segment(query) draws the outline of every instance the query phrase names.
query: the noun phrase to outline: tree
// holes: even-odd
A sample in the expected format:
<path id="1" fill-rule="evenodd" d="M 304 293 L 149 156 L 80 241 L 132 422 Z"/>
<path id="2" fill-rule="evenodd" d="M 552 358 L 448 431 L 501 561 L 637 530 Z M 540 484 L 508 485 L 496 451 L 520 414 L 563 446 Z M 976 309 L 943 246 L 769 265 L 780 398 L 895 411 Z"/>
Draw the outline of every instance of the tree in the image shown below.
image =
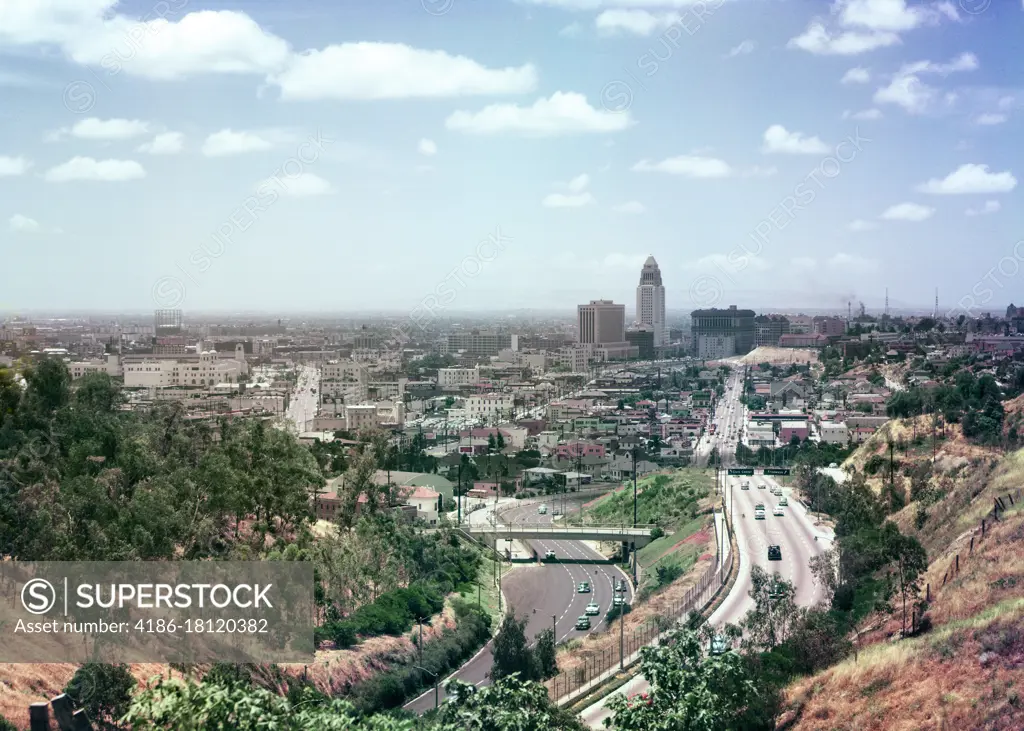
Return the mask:
<path id="1" fill-rule="evenodd" d="M 751 588 L 748 593 L 755 605 L 744 618 L 741 624 L 747 635 L 745 642 L 749 647 L 762 651 L 769 651 L 786 640 L 792 629 L 798 613 L 795 601 L 795 586 L 777 574 L 769 574 L 762 568 L 756 565 L 751 568 Z"/>
<path id="2" fill-rule="evenodd" d="M 130 728 L 122 724 L 121 720 L 129 710 L 132 699 L 132 690 L 137 686 L 134 677 L 129 673 L 127 665 L 117 664 L 89 663 L 79 668 L 63 691 L 74 701 L 77 707 L 84 709 L 98 730 Z"/>
<path id="3" fill-rule="evenodd" d="M 437 726 L 430 731 L 587 731 L 587 726 L 572 712 L 555 706 L 550 702 L 547 689 L 538 683 L 526 682 L 516 677 L 507 677 L 496 681 L 492 684 L 481 688 L 457 680 L 449 683 L 446 688 L 450 700 L 442 706 Z"/>
<path id="4" fill-rule="evenodd" d="M 541 679 L 546 679 L 554 676 L 558 673 L 555 636 L 553 630 L 547 629 L 536 636 L 537 643 L 533 651 L 536 664 L 536 678 Z"/>
<path id="5" fill-rule="evenodd" d="M 504 619 L 495 638 L 493 652 L 494 660 L 491 672 L 491 679 L 496 680 L 516 674 L 523 680 L 534 680 L 536 667 L 532 652 L 528 646 L 525 634 L 526 618 L 520 620 L 509 614 Z"/>
<path id="6" fill-rule="evenodd" d="M 902 631 L 905 636 L 907 632 L 907 599 L 918 594 L 920 590 L 920 577 L 928 568 L 927 552 L 916 538 L 901 534 L 895 524 L 887 521 L 883 529 L 883 533 L 887 551 L 895 567 L 899 590 L 902 601 Z"/>
<path id="7" fill-rule="evenodd" d="M 841 582 L 840 572 L 839 547 L 836 545 L 826 551 L 810 559 L 809 566 L 815 581 L 823 590 L 825 604 L 830 605 Z"/>
<path id="8" fill-rule="evenodd" d="M 753 718 L 750 711 L 762 696 L 762 690 L 754 681 L 743 658 L 734 651 L 708 657 L 704 652 L 705 644 L 698 633 L 691 630 L 677 630 L 662 645 L 641 648 L 641 663 L 643 675 L 651 685 L 651 692 L 635 697 L 613 696 L 607 705 L 614 714 L 609 725 L 617 731 L 731 731 L 735 729 L 755 729 L 765 727 L 764 719 Z"/>
<path id="9" fill-rule="evenodd" d="M 496 448 L 499 450 L 503 450 L 506 445 L 505 439 L 502 432 L 499 430 L 497 430 L 496 443 Z"/>

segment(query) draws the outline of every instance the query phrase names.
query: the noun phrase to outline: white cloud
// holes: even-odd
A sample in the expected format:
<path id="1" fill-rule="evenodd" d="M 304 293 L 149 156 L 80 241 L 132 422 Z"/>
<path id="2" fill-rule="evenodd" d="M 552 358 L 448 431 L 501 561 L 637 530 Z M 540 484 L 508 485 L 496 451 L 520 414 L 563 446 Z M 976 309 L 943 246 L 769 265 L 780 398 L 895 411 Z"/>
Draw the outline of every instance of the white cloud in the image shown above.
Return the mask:
<path id="1" fill-rule="evenodd" d="M 579 36 L 582 32 L 582 25 L 577 21 L 575 21 L 570 24 L 562 28 L 559 32 L 560 36 L 572 38 Z"/>
<path id="2" fill-rule="evenodd" d="M 10 231 L 18 233 L 37 233 L 41 232 L 41 227 L 39 223 L 33 219 L 20 214 L 15 214 L 9 220 L 9 227 Z"/>
<path id="3" fill-rule="evenodd" d="M 841 84 L 868 83 L 870 80 L 870 73 L 866 68 L 856 67 L 848 70 L 841 79 Z"/>
<path id="4" fill-rule="evenodd" d="M 986 113 L 980 115 L 974 119 L 974 123 L 980 126 L 992 126 L 1001 124 L 1006 122 L 1008 119 L 1007 115 L 999 113 Z"/>
<path id="5" fill-rule="evenodd" d="M 171 155 L 180 153 L 183 149 L 183 134 L 179 132 L 168 132 L 157 134 L 152 141 L 143 144 L 137 148 L 137 151 L 154 155 Z"/>
<path id="6" fill-rule="evenodd" d="M 932 74 L 947 76 L 952 73 L 976 70 L 979 66 L 977 57 L 970 53 L 962 53 L 948 63 L 937 63 L 926 60 L 905 65 L 892 78 L 888 86 L 879 88 L 874 95 L 874 103 L 883 104 L 887 103 L 899 105 L 912 114 L 922 114 L 929 110 L 939 98 L 939 90 L 921 81 L 920 74 Z M 949 93 L 944 98 L 947 104 L 956 102 L 956 94 Z"/>
<path id="7" fill-rule="evenodd" d="M 429 139 L 423 138 L 418 142 L 418 149 L 419 153 L 428 156 L 434 156 L 437 152 L 437 146 L 435 142 Z"/>
<path id="8" fill-rule="evenodd" d="M 732 58 L 741 55 L 745 55 L 753 53 L 756 48 L 755 42 L 751 40 L 744 40 L 728 52 L 727 57 Z"/>
<path id="9" fill-rule="evenodd" d="M 24 174 L 31 167 L 32 163 L 24 157 L 12 157 L 0 156 L 0 177 L 18 176 Z"/>
<path id="10" fill-rule="evenodd" d="M 923 25 L 936 23 L 944 17 L 957 20 L 957 13 L 953 6 L 945 2 L 929 7 L 922 4 L 910 5 L 904 0 L 839 0 L 837 7 L 840 11 L 840 22 L 845 26 L 861 27 L 875 31 L 887 31 L 900 32 L 912 30 Z"/>
<path id="11" fill-rule="evenodd" d="M 543 207 L 556 208 L 571 208 L 589 206 L 596 202 L 590 191 L 585 193 L 567 195 L 558 193 L 553 193 L 546 196 L 542 202 Z"/>
<path id="12" fill-rule="evenodd" d="M 574 193 L 578 193 L 584 190 L 588 186 L 590 179 L 587 174 L 581 174 L 570 181 L 567 186 L 570 192 Z"/>
<path id="13" fill-rule="evenodd" d="M 271 142 L 254 133 L 243 131 L 236 131 L 229 129 L 225 129 L 208 136 L 202 147 L 202 154 L 209 157 L 216 157 L 268 150 L 274 146 Z"/>
<path id="14" fill-rule="evenodd" d="M 514 133 L 530 136 L 550 136 L 579 133 L 606 133 L 624 130 L 634 124 L 630 112 L 614 113 L 591 107 L 584 95 L 573 92 L 555 92 L 551 97 L 538 99 L 533 105 L 526 107 L 513 104 L 496 104 L 488 106 L 478 112 L 456 111 L 446 119 L 446 127 L 450 130 L 473 134 L 489 134 Z"/>
<path id="15" fill-rule="evenodd" d="M 293 176 L 286 176 L 282 178 L 269 178 L 260 184 L 260 188 L 268 186 L 275 187 L 282 196 L 289 197 L 307 197 L 325 195 L 333 193 L 334 189 L 328 181 L 312 173 L 303 172 Z"/>
<path id="16" fill-rule="evenodd" d="M 45 173 L 45 179 L 50 182 L 63 182 L 83 180 L 110 182 L 119 182 L 145 178 L 145 169 L 137 161 L 109 159 L 99 161 L 89 157 L 76 156 L 67 162 L 52 168 Z"/>
<path id="17" fill-rule="evenodd" d="M 816 136 L 807 137 L 801 132 L 789 132 L 781 125 L 776 124 L 768 128 L 764 134 L 764 144 L 761 152 L 768 153 L 803 154 L 826 154 L 829 150 L 828 146 Z"/>
<path id="18" fill-rule="evenodd" d="M 878 262 L 875 260 L 839 252 L 828 259 L 827 264 L 831 269 L 838 269 L 852 273 L 869 273 L 875 271 L 878 267 Z"/>
<path id="19" fill-rule="evenodd" d="M 991 214 L 998 212 L 1001 208 L 1001 204 L 995 200 L 990 200 L 985 202 L 983 206 L 979 208 L 969 208 L 965 211 L 965 215 L 972 217 Z"/>
<path id="20" fill-rule="evenodd" d="M 695 178 L 723 178 L 730 177 L 733 173 L 732 169 L 724 160 L 696 155 L 681 155 L 653 163 L 647 160 L 641 160 L 633 166 L 632 170 L 640 172 L 659 172 Z"/>
<path id="21" fill-rule="evenodd" d="M 873 230 L 879 226 L 875 223 L 861 219 L 858 219 L 851 222 L 848 227 L 851 231 L 858 232 Z"/>
<path id="22" fill-rule="evenodd" d="M 934 214 L 936 209 L 931 207 L 913 203 L 907 202 L 892 206 L 884 211 L 881 217 L 886 220 L 898 220 L 914 222 L 918 222 L 926 220 Z"/>
<path id="23" fill-rule="evenodd" d="M 856 112 L 844 111 L 843 116 L 842 114 L 843 119 L 847 119 L 862 120 L 866 121 L 875 120 L 882 118 L 882 112 L 876 108 L 870 108 Z"/>
<path id="24" fill-rule="evenodd" d="M 143 121 L 113 118 L 105 120 L 97 118 L 88 118 L 80 121 L 71 128 L 70 133 L 73 137 L 81 139 L 111 141 L 129 139 L 147 134 L 149 130 L 149 124 Z"/>
<path id="25" fill-rule="evenodd" d="M 671 8 L 685 8 L 697 6 L 708 6 L 708 0 L 522 0 L 528 4 L 546 6 L 575 11 L 592 11 L 607 8 L 656 8 L 660 7 Z"/>
<path id="26" fill-rule="evenodd" d="M 637 201 L 630 201 L 614 206 L 612 210 L 619 213 L 634 214 L 640 214 L 646 212 L 646 207 L 641 203 Z"/>
<path id="27" fill-rule="evenodd" d="M 937 195 L 1003 193 L 1011 191 L 1017 186 L 1017 180 L 1010 171 L 995 173 L 989 172 L 989 165 L 975 164 L 964 164 L 943 179 L 931 179 L 917 187 L 917 191 Z"/>
<path id="28" fill-rule="evenodd" d="M 280 69 L 291 55 L 291 49 L 286 41 L 262 29 L 253 19 L 243 12 L 206 10 L 187 13 L 174 22 L 161 18 L 141 23 L 134 17 L 109 13 L 116 0 L 85 0 L 79 4 L 71 0 L 28 2 L 27 14 L 15 19 L 14 28 L 8 29 L 7 38 L 14 43 L 51 43 L 59 45 L 67 56 L 79 64 L 101 67 L 108 74 L 120 73 L 162 80 L 180 79 L 204 73 L 268 74 Z"/>
<path id="29" fill-rule="evenodd" d="M 778 169 L 774 166 L 768 167 L 755 166 L 751 168 L 747 169 L 742 172 L 742 177 L 755 178 L 761 178 L 772 177 L 778 173 Z"/>
<path id="30" fill-rule="evenodd" d="M 796 257 L 791 260 L 791 265 L 799 270 L 810 271 L 816 269 L 817 263 L 815 259 L 808 257 Z"/>
<path id="31" fill-rule="evenodd" d="M 867 33 L 848 31 L 835 35 L 829 31 L 819 22 L 812 22 L 804 33 L 790 40 L 787 47 L 803 50 L 818 55 L 855 55 L 880 48 L 896 45 L 901 42 L 897 34 L 889 32 L 873 32 Z"/>
<path id="32" fill-rule="evenodd" d="M 597 16 L 595 23 L 598 32 L 608 35 L 626 32 L 641 36 L 649 36 L 655 32 L 680 23 L 682 19 L 677 13 L 654 14 L 645 10 L 627 9 L 609 9 Z"/>
<path id="33" fill-rule="evenodd" d="M 946 76 L 952 73 L 977 70 L 980 65 L 976 55 L 965 51 L 948 63 L 937 63 L 926 60 L 906 65 L 900 71 L 901 75 L 911 74 L 930 73 Z"/>
<path id="34" fill-rule="evenodd" d="M 1012 96 L 1003 96 L 998 100 L 997 105 L 1000 110 L 1005 111 L 1010 110 L 1015 104 L 1015 98 Z"/>
<path id="35" fill-rule="evenodd" d="M 465 56 L 453 56 L 441 50 L 424 50 L 397 43 L 359 42 L 328 46 L 321 50 L 312 50 L 293 56 L 284 70 L 270 77 L 270 82 L 280 86 L 282 98 L 288 100 L 368 100 L 418 98 L 439 98 L 472 95 L 519 94 L 533 91 L 537 85 L 537 71 L 531 64 L 492 70 Z"/>
<path id="36" fill-rule="evenodd" d="M 915 75 L 898 76 L 892 80 L 888 86 L 880 88 L 876 91 L 873 97 L 874 102 L 878 104 L 894 104 L 902 107 L 910 114 L 921 114 L 928 110 L 936 98 L 938 93 L 936 89 L 924 83 Z"/>

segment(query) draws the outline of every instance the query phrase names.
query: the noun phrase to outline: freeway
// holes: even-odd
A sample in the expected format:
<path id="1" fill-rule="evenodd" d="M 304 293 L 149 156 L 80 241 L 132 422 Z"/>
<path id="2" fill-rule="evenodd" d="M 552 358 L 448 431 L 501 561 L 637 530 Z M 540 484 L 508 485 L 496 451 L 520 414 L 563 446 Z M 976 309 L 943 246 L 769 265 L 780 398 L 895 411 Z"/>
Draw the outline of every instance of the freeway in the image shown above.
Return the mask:
<path id="1" fill-rule="evenodd" d="M 591 619 L 591 633 L 604 628 L 604 615 L 612 601 L 614 580 L 627 579 L 628 595 L 632 601 L 632 586 L 626 574 L 616 567 L 609 565 L 572 563 L 573 560 L 601 560 L 605 557 L 582 542 L 545 540 L 531 540 L 531 544 L 542 557 L 550 549 L 557 555 L 554 562 L 519 567 L 502 580 L 502 591 L 516 617 L 527 618 L 526 637 L 532 643 L 536 634 L 555 625 L 558 643 L 589 633 L 575 630 L 576 617 L 584 614 L 585 606 L 592 600 L 600 605 L 601 614 Z M 439 693 L 440 701 L 444 699 L 443 683 L 455 679 L 477 685 L 485 685 L 493 662 L 492 643 L 488 643 L 482 650 L 455 673 L 443 680 Z M 518 501 L 510 509 L 507 503 L 499 508 L 498 518 L 500 524 L 533 523 L 552 520 L 552 501 L 546 515 L 538 514 L 539 506 L 552 498 Z M 434 693 L 432 688 L 405 705 L 406 710 L 421 714 L 434 706 Z M 570 496 L 565 501 L 569 510 L 591 499 L 594 495 Z M 591 593 L 578 594 L 576 588 L 582 581 L 591 583 Z M 474 523 L 486 522 L 485 510 L 470 514 Z"/>
<path id="2" fill-rule="evenodd" d="M 830 548 L 833 537 L 831 532 L 816 526 L 804 507 L 791 498 L 791 489 L 782 487 L 769 476 L 756 475 L 752 477 L 728 476 L 723 478 L 725 503 L 734 525 L 740 562 L 736 583 L 708 620 L 713 626 L 738 622 L 753 605 L 749 595 L 751 584 L 751 567 L 757 565 L 772 573 L 776 573 L 796 585 L 796 602 L 807 607 L 818 602 L 822 596 L 809 569 L 809 559 Z M 720 401 L 715 418 L 719 431 L 703 445 L 706 455 L 716 445 L 727 461 L 735 449 L 735 441 L 728 436 L 733 427 L 742 427 L 742 406 L 738 403 L 740 382 L 735 374 L 730 380 L 725 397 Z M 583 711 L 582 718 L 592 729 L 604 728 L 603 723 L 611 715 L 606 706 L 607 697 Z M 648 690 L 649 686 L 643 676 L 637 676 L 613 693 L 630 695 Z M 783 516 L 773 516 L 773 510 L 780 500 L 770 492 L 775 487 L 780 487 L 788 501 Z M 782 561 L 767 561 L 767 547 L 771 544 L 780 545 Z M 754 519 L 754 505 L 762 501 L 767 509 L 764 521 Z M 741 489 L 744 481 L 749 482 L 749 490 Z"/>
<path id="3" fill-rule="evenodd" d="M 318 395 L 313 393 L 311 389 L 316 389 L 320 386 L 318 368 L 303 365 L 298 367 L 298 379 L 295 389 L 291 396 L 287 412 L 287 419 L 295 424 L 297 430 L 300 434 L 307 431 L 308 423 L 316 417 L 318 408 Z"/>

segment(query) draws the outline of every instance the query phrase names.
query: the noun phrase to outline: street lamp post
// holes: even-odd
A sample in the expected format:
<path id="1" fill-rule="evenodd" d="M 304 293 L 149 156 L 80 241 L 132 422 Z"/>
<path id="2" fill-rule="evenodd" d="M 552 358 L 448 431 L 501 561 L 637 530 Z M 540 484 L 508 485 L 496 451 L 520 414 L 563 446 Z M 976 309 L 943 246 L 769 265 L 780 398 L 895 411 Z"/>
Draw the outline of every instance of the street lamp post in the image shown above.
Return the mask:
<path id="1" fill-rule="evenodd" d="M 435 702 L 435 710 L 439 708 L 439 675 L 432 672 L 420 666 L 412 666 L 415 668 L 431 676 L 434 680 Z"/>

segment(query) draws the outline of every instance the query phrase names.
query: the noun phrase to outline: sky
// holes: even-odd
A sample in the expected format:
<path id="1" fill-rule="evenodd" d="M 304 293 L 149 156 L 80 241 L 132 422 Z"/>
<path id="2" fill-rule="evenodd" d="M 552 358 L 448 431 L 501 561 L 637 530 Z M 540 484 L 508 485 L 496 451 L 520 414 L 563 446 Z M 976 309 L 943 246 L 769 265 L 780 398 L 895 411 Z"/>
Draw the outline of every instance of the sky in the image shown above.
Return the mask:
<path id="1" fill-rule="evenodd" d="M 1024 226 L 1017 179 L 1023 172 L 1024 64 L 1019 63 L 1024 9 L 1017 0 L 389 0 L 0 0 L 0 309 L 239 311 L 456 310 L 573 307 L 593 299 L 612 299 L 632 310 L 642 262 L 652 254 L 661 266 L 669 311 L 735 304 L 761 311 L 798 307 L 882 307 L 887 287 L 891 308 L 932 307 L 937 288 L 941 311 L 995 309 L 1024 300 Z"/>

